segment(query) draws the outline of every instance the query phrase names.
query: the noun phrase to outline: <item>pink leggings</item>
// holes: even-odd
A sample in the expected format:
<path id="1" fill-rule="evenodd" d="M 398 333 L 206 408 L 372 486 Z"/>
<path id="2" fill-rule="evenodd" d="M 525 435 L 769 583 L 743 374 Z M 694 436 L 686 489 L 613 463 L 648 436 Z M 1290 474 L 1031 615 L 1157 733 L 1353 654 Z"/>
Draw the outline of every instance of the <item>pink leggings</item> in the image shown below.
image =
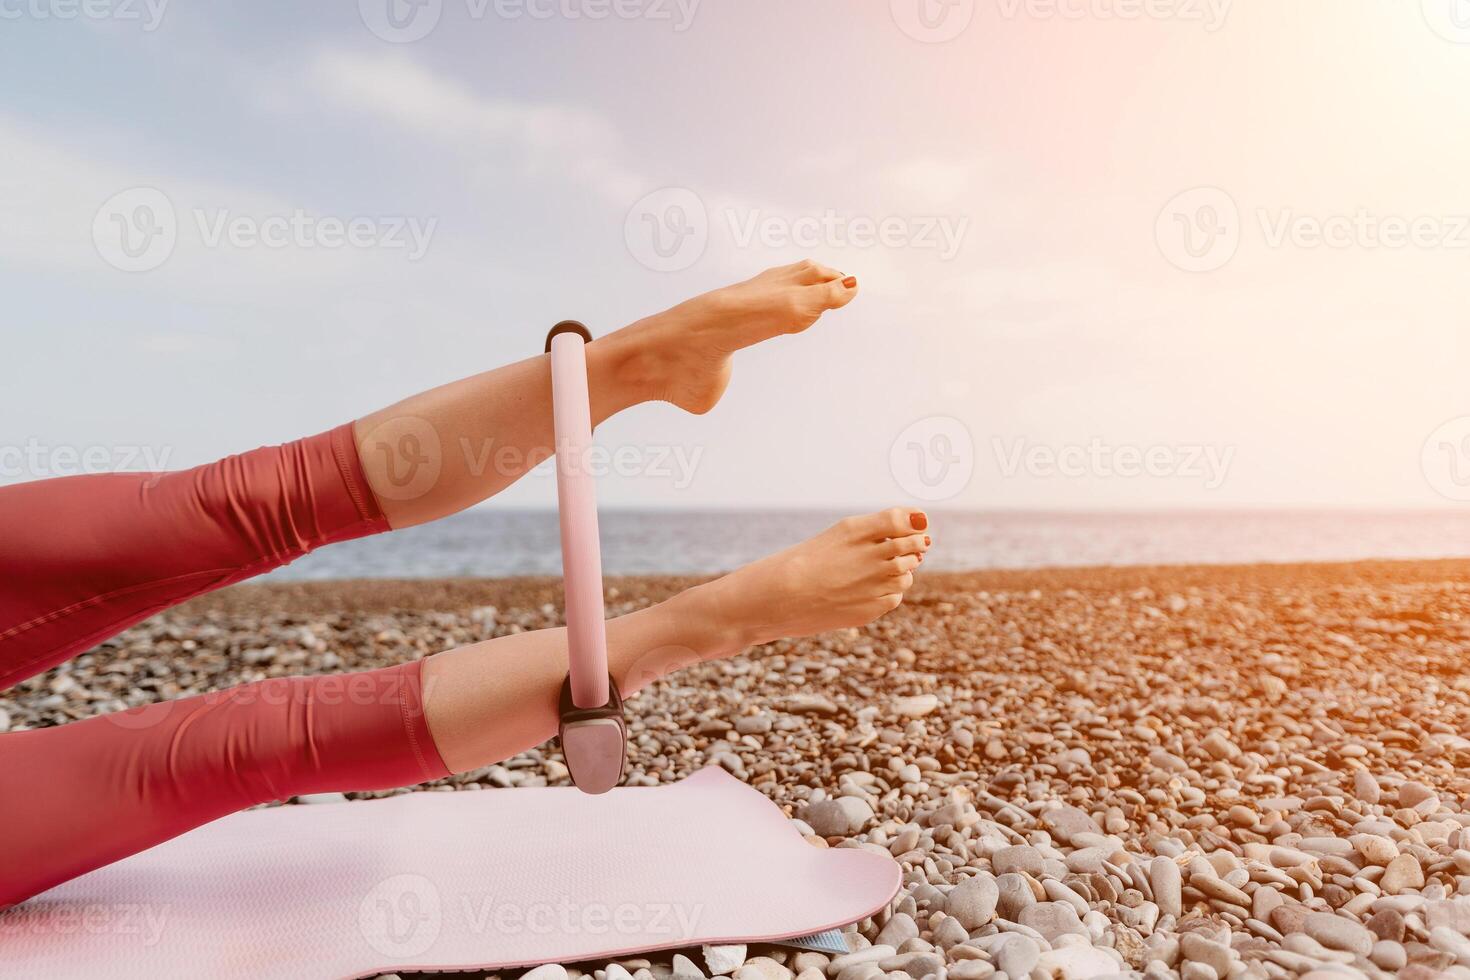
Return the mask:
<path id="1" fill-rule="evenodd" d="M 448 775 L 424 719 L 419 660 L 404 665 L 353 674 L 275 679 L 60 726 L 0 735 L 0 908 L 247 806 L 311 792 L 386 789 Z M 279 567 L 323 545 L 389 529 L 365 478 L 349 424 L 323 434 L 180 472 L 81 476 L 0 487 L 0 691 L 60 663 L 153 614 L 192 597 Z"/>

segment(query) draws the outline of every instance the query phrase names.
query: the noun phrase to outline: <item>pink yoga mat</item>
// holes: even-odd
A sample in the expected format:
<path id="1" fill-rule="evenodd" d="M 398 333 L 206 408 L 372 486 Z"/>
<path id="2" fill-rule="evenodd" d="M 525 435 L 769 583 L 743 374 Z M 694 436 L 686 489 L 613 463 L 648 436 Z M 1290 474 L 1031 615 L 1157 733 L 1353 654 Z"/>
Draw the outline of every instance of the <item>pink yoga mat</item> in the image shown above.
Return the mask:
<path id="1" fill-rule="evenodd" d="M 417 793 L 381 800 L 272 808 L 238 813 L 47 892 L 0 915 L 0 976 L 124 980 L 184 977 L 351 978 L 398 970 L 464 970 L 579 961 L 708 942 L 774 940 L 814 933 L 862 919 L 890 902 L 900 884 L 900 868 L 890 857 L 861 849 L 822 849 L 808 845 L 775 805 L 719 768 L 709 767 L 679 783 L 657 788 L 619 788 L 593 798 L 568 787 Z"/>

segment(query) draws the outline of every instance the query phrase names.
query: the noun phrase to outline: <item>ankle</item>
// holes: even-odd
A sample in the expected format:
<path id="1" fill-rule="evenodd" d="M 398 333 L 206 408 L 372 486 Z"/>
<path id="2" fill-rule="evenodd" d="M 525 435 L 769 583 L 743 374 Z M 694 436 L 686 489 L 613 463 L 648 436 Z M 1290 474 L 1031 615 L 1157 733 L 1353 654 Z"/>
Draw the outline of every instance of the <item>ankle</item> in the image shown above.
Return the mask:
<path id="1" fill-rule="evenodd" d="M 701 623 L 712 652 L 709 659 L 731 656 L 749 647 L 768 641 L 770 637 L 747 612 L 725 576 L 688 589 L 675 598 L 683 600 L 684 604 L 681 614 L 687 620 L 696 620 Z"/>
<path id="2" fill-rule="evenodd" d="M 619 409 L 664 398 L 669 387 L 672 364 L 665 350 L 669 340 L 655 316 L 638 321 L 593 342 L 588 349 L 589 372 L 596 388 L 603 391 L 611 404 L 617 405 Z"/>

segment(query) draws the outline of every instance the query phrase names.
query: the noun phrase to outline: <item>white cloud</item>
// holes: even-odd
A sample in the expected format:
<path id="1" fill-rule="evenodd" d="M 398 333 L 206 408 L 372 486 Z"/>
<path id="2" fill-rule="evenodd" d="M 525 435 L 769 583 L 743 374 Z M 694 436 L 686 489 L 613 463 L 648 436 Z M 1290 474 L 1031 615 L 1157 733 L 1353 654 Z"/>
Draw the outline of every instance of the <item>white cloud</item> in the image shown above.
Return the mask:
<path id="1" fill-rule="evenodd" d="M 645 184 L 624 161 L 624 153 L 616 127 L 596 114 L 577 108 L 479 95 L 462 84 L 393 54 L 366 56 L 336 51 L 323 51 L 312 62 L 308 80 L 319 95 L 336 106 L 384 118 L 403 129 L 437 143 L 466 150 L 503 152 L 506 165 L 573 177 L 619 203 L 630 202 L 643 193 Z"/>

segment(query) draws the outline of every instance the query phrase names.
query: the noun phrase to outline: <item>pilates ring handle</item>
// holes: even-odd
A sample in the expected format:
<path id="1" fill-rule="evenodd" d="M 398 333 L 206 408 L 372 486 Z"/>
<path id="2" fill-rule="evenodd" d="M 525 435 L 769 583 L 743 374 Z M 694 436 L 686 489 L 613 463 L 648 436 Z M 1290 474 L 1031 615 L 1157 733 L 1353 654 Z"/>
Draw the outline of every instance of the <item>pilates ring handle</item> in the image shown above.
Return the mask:
<path id="1" fill-rule="evenodd" d="M 620 782 L 625 764 L 627 734 L 621 697 L 608 669 L 600 548 L 594 481 L 585 464 L 591 440 L 591 418 L 585 347 L 592 339 L 589 329 L 575 321 L 562 321 L 550 330 L 545 344 L 551 363 L 558 502 L 563 570 L 569 670 L 559 696 L 559 736 L 572 782 L 586 794 L 604 793 Z"/>

